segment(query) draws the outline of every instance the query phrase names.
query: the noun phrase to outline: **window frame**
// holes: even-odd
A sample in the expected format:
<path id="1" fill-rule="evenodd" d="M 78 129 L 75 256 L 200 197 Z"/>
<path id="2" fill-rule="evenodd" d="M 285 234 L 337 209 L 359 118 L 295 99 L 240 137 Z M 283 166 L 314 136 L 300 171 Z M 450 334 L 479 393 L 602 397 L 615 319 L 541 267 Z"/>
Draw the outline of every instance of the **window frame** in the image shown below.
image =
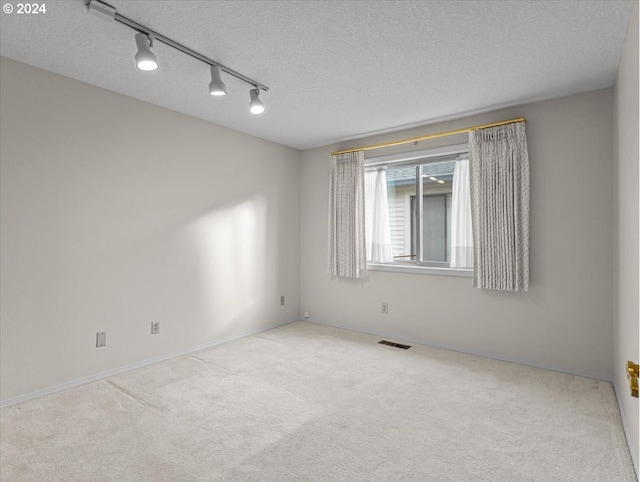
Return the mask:
<path id="1" fill-rule="evenodd" d="M 468 153 L 468 143 L 463 143 L 444 147 L 424 149 L 405 153 L 374 157 L 365 160 L 365 168 L 380 166 L 397 166 L 403 164 L 415 164 L 416 170 L 416 186 L 415 198 L 422 200 L 423 196 L 422 166 L 443 161 L 443 157 L 449 157 Z M 473 269 L 451 268 L 448 263 L 438 262 L 421 261 L 422 249 L 422 216 L 412 221 L 409 213 L 409 220 L 414 223 L 415 231 L 413 241 L 418 248 L 415 261 L 395 261 L 391 263 L 380 263 L 367 261 L 367 269 L 373 271 L 396 272 L 461 277 L 473 277 Z M 422 213 L 422 202 L 415 202 L 416 206 L 420 204 L 420 209 L 415 211 Z M 406 194 L 408 200 L 409 194 Z"/>

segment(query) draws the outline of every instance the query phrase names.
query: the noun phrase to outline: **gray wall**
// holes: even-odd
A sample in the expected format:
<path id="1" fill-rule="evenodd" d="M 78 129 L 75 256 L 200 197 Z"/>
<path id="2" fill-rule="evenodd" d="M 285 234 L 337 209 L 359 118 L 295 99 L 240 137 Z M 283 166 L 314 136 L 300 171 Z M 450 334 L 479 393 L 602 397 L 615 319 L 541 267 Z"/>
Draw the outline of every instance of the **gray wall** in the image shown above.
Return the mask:
<path id="1" fill-rule="evenodd" d="M 638 398 L 631 398 L 625 369 L 627 359 L 639 363 L 639 259 L 639 134 L 638 87 L 639 83 L 638 46 L 639 37 L 638 28 L 638 2 L 634 2 L 634 7 L 629 25 L 614 91 L 615 172 L 614 193 L 616 233 L 614 268 L 614 284 L 615 288 L 614 307 L 614 359 L 615 387 L 622 414 L 628 441 L 635 466 L 638 473 L 639 425 L 638 411 L 639 409 Z"/>
<path id="2" fill-rule="evenodd" d="M 299 318 L 299 297 L 299 151 L 233 131 L 4 58 L 1 64 L 1 281 L 1 393 L 4 400 L 106 371 L 288 322 Z M 94 348 L 97 331 L 107 331 L 107 347 Z M 150 336 L 150 321 L 161 322 L 161 334 Z M 280 307 L 280 295 L 286 295 L 286 305 Z"/>
<path id="3" fill-rule="evenodd" d="M 449 122 L 306 151 L 302 154 L 301 209 L 301 310 L 309 312 L 313 321 L 438 345 L 551 368 L 609 379 L 613 377 L 612 276 L 613 223 L 612 214 L 612 89 L 604 90 L 511 108 Z M 330 151 L 512 118 L 526 116 L 531 176 L 531 290 L 526 293 L 493 292 L 473 289 L 469 278 L 382 272 L 372 272 L 362 281 L 331 278 L 326 271 L 328 171 Z M 416 149 L 465 142 L 467 135 L 419 144 Z M 389 302 L 389 315 L 382 315 L 380 302 Z M 397 152 L 402 148 L 373 151 L 377 155 Z"/>

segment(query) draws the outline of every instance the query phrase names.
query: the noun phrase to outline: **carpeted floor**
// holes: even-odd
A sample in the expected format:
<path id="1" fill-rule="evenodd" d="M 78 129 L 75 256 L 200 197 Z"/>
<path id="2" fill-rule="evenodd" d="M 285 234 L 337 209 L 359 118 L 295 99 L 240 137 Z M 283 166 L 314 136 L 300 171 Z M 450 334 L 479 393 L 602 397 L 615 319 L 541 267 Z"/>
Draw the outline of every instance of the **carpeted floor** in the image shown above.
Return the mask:
<path id="1" fill-rule="evenodd" d="M 298 322 L 196 353 L 1 410 L 1 481 L 361 481 L 572 481 L 636 481 L 613 391 L 609 383 L 416 345 L 407 351 L 378 344 L 380 338 L 310 323 Z"/>

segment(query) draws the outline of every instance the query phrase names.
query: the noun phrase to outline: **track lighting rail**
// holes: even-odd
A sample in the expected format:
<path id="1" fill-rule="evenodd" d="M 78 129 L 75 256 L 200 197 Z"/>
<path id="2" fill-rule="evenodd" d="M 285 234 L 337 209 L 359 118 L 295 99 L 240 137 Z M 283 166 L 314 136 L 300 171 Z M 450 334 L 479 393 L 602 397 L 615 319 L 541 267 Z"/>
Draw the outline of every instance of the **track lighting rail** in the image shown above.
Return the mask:
<path id="1" fill-rule="evenodd" d="M 217 66 L 224 72 L 258 89 L 266 92 L 270 89 L 263 84 L 252 79 L 179 43 L 129 18 L 118 13 L 115 7 L 99 0 L 89 0 L 86 7 L 92 12 L 98 12 L 141 33 L 145 34 L 150 38 L 159 41 L 196 59 L 210 66 Z"/>

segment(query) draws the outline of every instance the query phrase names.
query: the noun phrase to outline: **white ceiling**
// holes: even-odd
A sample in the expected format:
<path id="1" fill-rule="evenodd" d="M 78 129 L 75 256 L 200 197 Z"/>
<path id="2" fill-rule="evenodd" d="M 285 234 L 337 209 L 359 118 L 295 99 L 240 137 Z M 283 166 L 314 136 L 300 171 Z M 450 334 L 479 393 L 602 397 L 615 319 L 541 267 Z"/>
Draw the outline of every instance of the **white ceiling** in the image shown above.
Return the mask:
<path id="1" fill-rule="evenodd" d="M 299 149 L 304 149 L 513 105 L 613 86 L 631 7 L 631 0 L 531 0 L 328 1 L 314 0 L 282 1 L 164 1 L 111 0 L 118 12 L 271 88 L 260 96 L 268 109 L 261 117 L 248 113 L 248 85 L 225 76 L 229 95 L 215 98 L 208 95 L 209 67 L 158 42 L 153 46 L 161 67 L 151 74 L 136 70 L 133 59 L 136 51 L 133 31 L 119 23 L 86 12 L 85 0 L 47 0 L 45 15 L 0 14 L 1 55 L 186 114 Z"/>

